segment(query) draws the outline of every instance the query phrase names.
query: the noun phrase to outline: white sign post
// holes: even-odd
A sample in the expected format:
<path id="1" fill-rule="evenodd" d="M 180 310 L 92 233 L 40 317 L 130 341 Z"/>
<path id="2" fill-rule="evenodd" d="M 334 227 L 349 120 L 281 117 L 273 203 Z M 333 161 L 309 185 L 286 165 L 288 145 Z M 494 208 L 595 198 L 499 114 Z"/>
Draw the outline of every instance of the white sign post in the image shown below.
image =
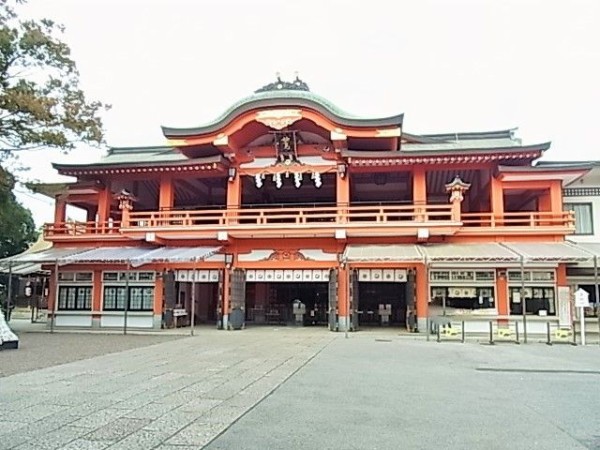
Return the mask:
<path id="1" fill-rule="evenodd" d="M 575 306 L 580 308 L 579 311 L 580 316 L 581 340 L 581 345 L 586 345 L 585 336 L 585 319 L 584 308 L 588 307 L 590 306 L 589 297 L 589 293 L 583 289 L 579 288 L 575 293 Z"/>

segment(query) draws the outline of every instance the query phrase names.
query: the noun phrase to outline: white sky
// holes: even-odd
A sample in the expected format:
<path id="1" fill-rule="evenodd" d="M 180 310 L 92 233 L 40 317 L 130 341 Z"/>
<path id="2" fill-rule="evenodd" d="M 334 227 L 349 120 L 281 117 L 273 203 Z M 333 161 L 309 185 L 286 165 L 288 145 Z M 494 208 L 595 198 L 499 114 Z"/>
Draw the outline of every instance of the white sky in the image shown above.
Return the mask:
<path id="1" fill-rule="evenodd" d="M 24 9 L 33 16 L 51 18 L 67 26 L 64 40 L 69 44 L 81 74 L 82 85 L 90 97 L 113 105 L 105 117 L 106 140 L 110 146 L 165 144 L 159 125 L 194 126 L 213 119 L 234 102 L 274 79 L 278 70 L 284 79 L 291 79 L 296 69 L 314 92 L 326 97 L 343 109 L 366 117 L 405 113 L 404 128 L 407 132 L 479 131 L 517 127 L 525 143 L 554 142 L 545 159 L 600 159 L 593 131 L 598 124 L 600 100 L 600 0 L 399 0 L 339 1 L 321 0 L 283 1 L 205 0 L 30 0 Z M 21 160 L 32 169 L 21 177 L 46 181 L 60 180 L 51 167 L 50 161 L 91 162 L 97 160 L 103 151 L 84 148 L 66 156 L 46 151 L 29 154 Z M 19 199 L 31 209 L 38 224 L 53 220 L 52 200 L 18 192 Z"/>

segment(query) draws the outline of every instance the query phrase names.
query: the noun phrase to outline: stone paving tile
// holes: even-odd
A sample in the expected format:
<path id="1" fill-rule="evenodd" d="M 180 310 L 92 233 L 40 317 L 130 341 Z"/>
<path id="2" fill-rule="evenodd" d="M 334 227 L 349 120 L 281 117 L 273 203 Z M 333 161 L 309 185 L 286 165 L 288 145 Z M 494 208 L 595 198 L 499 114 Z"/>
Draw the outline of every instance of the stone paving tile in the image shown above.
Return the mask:
<path id="1" fill-rule="evenodd" d="M 178 445 L 162 445 L 152 450 L 198 450 L 199 448 L 198 446 Z"/>
<path id="2" fill-rule="evenodd" d="M 103 450 L 107 448 L 115 442 L 111 441 L 99 441 L 97 440 L 93 441 L 85 439 L 77 439 L 64 446 L 59 448 L 58 450 Z"/>
<path id="3" fill-rule="evenodd" d="M 32 436 L 23 435 L 17 431 L 17 432 L 6 433 L 6 434 L 0 436 L 0 450 L 6 450 L 11 449 L 32 439 Z"/>
<path id="4" fill-rule="evenodd" d="M 248 407 L 242 406 L 233 406 L 229 405 L 221 406 L 221 405 L 208 411 L 201 416 L 198 420 L 208 423 L 226 423 L 230 424 L 236 420 L 240 417 L 247 411 L 248 411 Z"/>
<path id="5" fill-rule="evenodd" d="M 64 426 L 57 430 L 50 432 L 31 440 L 29 440 L 23 444 L 15 447 L 15 450 L 55 450 L 76 439 L 90 432 L 88 429 L 69 426 Z"/>
<path id="6" fill-rule="evenodd" d="M 0 420 L 0 440 L 2 435 L 19 429 L 20 428 L 27 426 L 27 423 L 25 422 L 8 421 Z"/>
<path id="7" fill-rule="evenodd" d="M 180 406 L 188 402 L 194 396 L 185 391 L 178 391 L 171 394 L 154 400 L 154 402 L 163 404 L 172 405 L 176 407 Z"/>
<path id="8" fill-rule="evenodd" d="M 227 428 L 229 424 L 223 423 L 209 423 L 201 421 L 195 421 L 166 441 L 166 444 L 175 445 L 184 445 L 203 446 L 207 444 Z"/>
<path id="9" fill-rule="evenodd" d="M 216 407 L 222 403 L 222 400 L 218 399 L 208 398 L 196 398 L 182 405 L 178 408 L 180 411 L 189 412 L 197 412 L 202 413 Z"/>
<path id="10" fill-rule="evenodd" d="M 169 433 L 157 431 L 143 430 L 144 429 L 136 431 L 125 438 L 113 444 L 109 448 L 109 450 L 147 450 L 152 449 L 161 444 L 172 435 Z"/>
<path id="11" fill-rule="evenodd" d="M 54 431 L 79 419 L 80 417 L 60 414 L 42 418 L 44 419 L 27 424 L 12 431 L 0 435 L 0 449 L 12 448 L 13 447 L 23 443 L 43 436 Z"/>
<path id="12" fill-rule="evenodd" d="M 193 422 L 200 417 L 202 413 L 197 411 L 180 411 L 179 409 L 175 409 L 162 416 L 146 425 L 143 429 L 150 431 L 162 431 L 167 432 L 171 435 Z"/>
<path id="13" fill-rule="evenodd" d="M 51 415 L 60 413 L 60 412 L 68 410 L 68 407 L 55 405 L 39 404 L 38 405 L 34 405 L 27 408 L 8 412 L 2 415 L 2 419 L 6 421 L 11 421 L 31 423 Z"/>
<path id="14" fill-rule="evenodd" d="M 191 395 L 191 396 L 196 395 L 200 395 L 205 393 L 215 388 L 216 386 L 215 384 L 205 380 L 195 383 L 190 385 L 181 390 Z"/>
<path id="15" fill-rule="evenodd" d="M 35 422 L 31 424 L 31 428 L 38 433 L 43 433 L 48 432 L 66 425 L 72 425 L 72 423 L 82 418 L 78 415 L 74 415 L 67 413 L 60 413 L 54 415 L 45 417 L 39 421 Z"/>
<path id="16" fill-rule="evenodd" d="M 89 428 L 96 429 L 105 425 L 125 415 L 131 411 L 122 409 L 107 408 L 97 411 L 82 418 L 72 423 L 71 425 L 81 427 L 85 427 Z"/>
<path id="17" fill-rule="evenodd" d="M 150 403 L 135 410 L 129 411 L 124 417 L 130 418 L 143 419 L 156 419 L 167 413 L 176 407 L 172 405 L 168 404 L 154 403 Z"/>
<path id="18" fill-rule="evenodd" d="M 138 419 L 121 417 L 104 426 L 97 429 L 85 436 L 89 440 L 98 440 L 117 441 L 127 436 L 133 432 L 147 425 L 151 421 L 148 419 Z"/>
<path id="19" fill-rule="evenodd" d="M 105 400 L 101 398 L 93 398 L 91 401 L 86 398 L 80 399 L 81 403 L 70 408 L 66 412 L 67 414 L 76 415 L 83 417 L 107 408 L 112 406 L 112 402 Z"/>
<path id="20" fill-rule="evenodd" d="M 260 390 L 256 390 L 250 391 L 246 389 L 227 400 L 223 403 L 224 405 L 239 406 L 244 406 L 248 408 L 253 406 L 263 398 L 266 394 Z"/>
<path id="21" fill-rule="evenodd" d="M 119 399 L 123 401 L 117 401 L 111 405 L 111 408 L 124 409 L 137 409 L 146 405 L 153 402 L 155 394 L 148 392 L 144 392 L 128 398 L 123 399 Z"/>
<path id="22" fill-rule="evenodd" d="M 236 391 L 225 385 L 221 386 L 211 390 L 203 395 L 203 397 L 214 399 L 225 400 L 231 397 Z"/>

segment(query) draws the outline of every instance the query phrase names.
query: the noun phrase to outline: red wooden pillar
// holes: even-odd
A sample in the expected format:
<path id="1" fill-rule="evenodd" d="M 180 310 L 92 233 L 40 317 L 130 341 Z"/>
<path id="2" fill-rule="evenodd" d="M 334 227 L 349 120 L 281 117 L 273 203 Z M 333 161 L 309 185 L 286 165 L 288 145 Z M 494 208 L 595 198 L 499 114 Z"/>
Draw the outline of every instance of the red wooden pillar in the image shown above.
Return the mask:
<path id="1" fill-rule="evenodd" d="M 237 223 L 237 214 L 235 211 L 241 207 L 242 197 L 242 189 L 241 176 L 236 172 L 228 179 L 227 188 L 227 193 L 226 200 L 227 210 L 231 211 L 228 215 L 228 219 L 229 223 Z"/>
<path id="2" fill-rule="evenodd" d="M 111 190 L 109 185 L 106 185 L 98 194 L 98 225 L 101 229 L 106 227 L 110 217 L 110 213 L 112 200 Z"/>
<path id="3" fill-rule="evenodd" d="M 163 278 L 159 276 L 160 277 L 156 277 L 155 285 L 153 313 L 154 317 L 154 328 L 160 328 L 161 326 L 163 310 L 164 300 L 164 282 Z"/>
<path id="4" fill-rule="evenodd" d="M 495 226 L 495 221 L 497 225 L 502 225 L 502 218 L 504 214 L 504 195 L 503 191 L 502 182 L 496 178 L 492 176 L 490 183 L 490 199 L 492 216 L 492 221 L 491 226 Z"/>
<path id="5" fill-rule="evenodd" d="M 496 273 L 496 277 L 495 298 L 498 315 L 502 316 L 506 316 L 510 314 L 508 291 L 507 269 L 497 269 Z M 503 324 L 507 324 L 507 320 L 502 320 L 501 323 Z"/>
<path id="6" fill-rule="evenodd" d="M 159 210 L 169 210 L 173 208 L 174 204 L 174 191 L 173 180 L 171 176 L 165 175 L 160 178 L 159 193 Z"/>
<path id="7" fill-rule="evenodd" d="M 568 286 L 567 275 L 567 271 L 566 264 L 559 264 L 557 268 L 557 286 L 561 287 L 565 287 Z"/>
<path id="8" fill-rule="evenodd" d="M 421 166 L 414 167 L 413 176 L 413 203 L 415 206 L 416 221 L 420 222 L 427 221 L 427 218 L 425 214 L 425 205 L 427 204 L 426 173 L 425 169 Z"/>
<path id="9" fill-rule="evenodd" d="M 102 298 L 103 294 L 102 289 L 102 270 L 94 270 L 93 275 L 93 281 L 92 304 L 92 311 L 97 312 L 102 310 Z"/>
<path id="10" fill-rule="evenodd" d="M 556 214 L 562 213 L 563 209 L 562 186 L 560 179 L 551 181 L 550 193 L 550 197 L 551 211 Z"/>
<path id="11" fill-rule="evenodd" d="M 350 204 L 350 188 L 349 177 L 346 172 L 339 172 L 336 178 L 336 204 L 338 208 L 338 212 L 339 216 L 338 221 L 339 223 L 343 223 L 347 222 L 347 217 L 348 209 L 347 209 Z"/>
<path id="12" fill-rule="evenodd" d="M 55 205 L 54 222 L 55 224 L 62 223 L 66 222 L 66 199 L 60 195 L 55 196 Z"/>

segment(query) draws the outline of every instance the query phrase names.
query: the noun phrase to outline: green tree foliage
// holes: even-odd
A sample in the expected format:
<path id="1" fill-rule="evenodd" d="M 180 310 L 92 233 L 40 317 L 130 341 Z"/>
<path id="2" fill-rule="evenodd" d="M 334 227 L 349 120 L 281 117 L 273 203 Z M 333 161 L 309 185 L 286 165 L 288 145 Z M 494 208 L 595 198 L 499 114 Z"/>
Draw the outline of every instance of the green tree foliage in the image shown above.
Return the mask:
<path id="1" fill-rule="evenodd" d="M 97 101 L 89 101 L 79 87 L 79 75 L 68 45 L 59 40 L 64 28 L 50 20 L 24 20 L 19 18 L 15 9 L 24 0 L 0 0 L 0 161 L 15 155 L 20 151 L 37 148 L 58 148 L 65 151 L 72 149 L 78 143 L 99 144 L 103 142 L 102 122 L 99 114 L 108 107 Z"/>
<path id="2" fill-rule="evenodd" d="M 19 6 L 26 0 L 0 0 L 0 258 L 23 251 L 36 237 L 35 226 L 30 212 L 17 201 L 14 194 L 15 178 L 6 168 L 7 159 L 15 158 L 19 152 L 34 149 L 56 148 L 66 152 L 74 148 L 78 143 L 98 145 L 103 143 L 103 132 L 100 114 L 107 106 L 97 101 L 89 101 L 79 86 L 79 74 L 68 45 L 61 41 L 63 27 L 47 19 L 38 20 L 24 19 L 18 15 Z"/>
<path id="3" fill-rule="evenodd" d="M 21 252 L 28 248 L 28 245 L 35 240 L 37 235 L 34 222 L 30 211 L 22 206 L 17 200 L 13 192 L 15 181 L 12 175 L 0 167 L 0 258 L 13 255 Z"/>

